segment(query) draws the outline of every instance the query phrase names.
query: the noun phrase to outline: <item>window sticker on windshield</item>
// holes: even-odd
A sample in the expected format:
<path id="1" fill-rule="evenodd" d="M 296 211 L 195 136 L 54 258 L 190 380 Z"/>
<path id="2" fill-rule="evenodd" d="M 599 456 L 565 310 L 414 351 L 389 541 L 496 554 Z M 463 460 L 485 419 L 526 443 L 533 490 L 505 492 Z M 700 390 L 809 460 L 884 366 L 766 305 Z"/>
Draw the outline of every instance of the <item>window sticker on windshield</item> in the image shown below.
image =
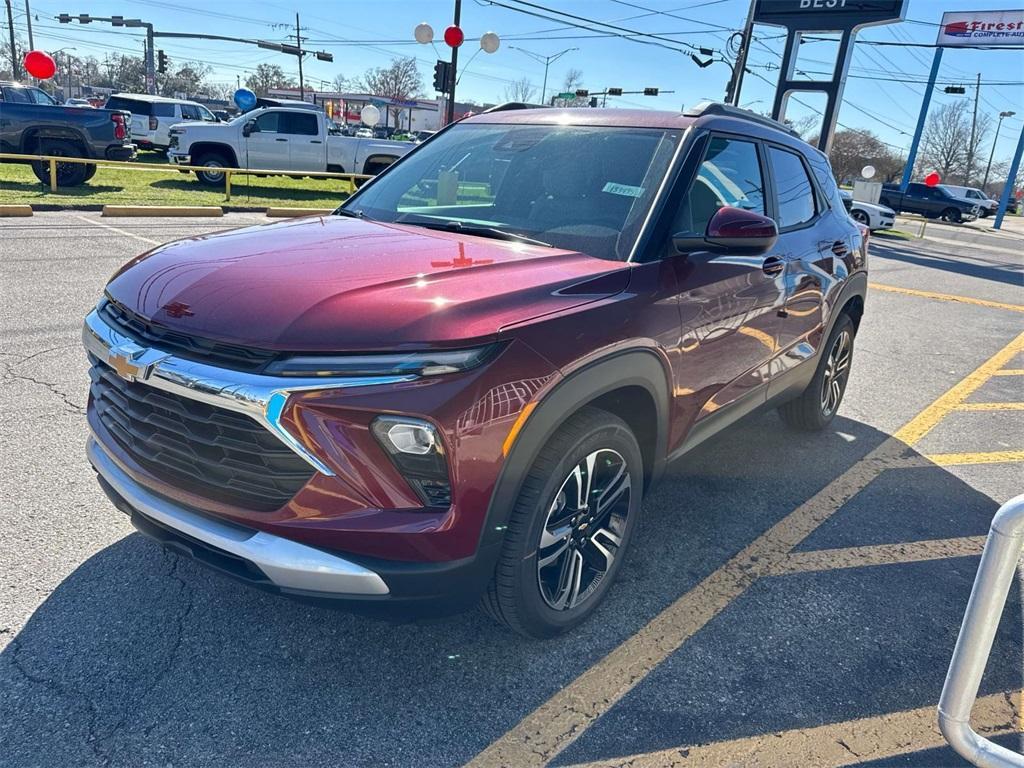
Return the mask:
<path id="1" fill-rule="evenodd" d="M 641 196 L 644 191 L 643 187 L 629 185 L 611 182 L 607 182 L 601 191 L 608 193 L 637 198 Z"/>

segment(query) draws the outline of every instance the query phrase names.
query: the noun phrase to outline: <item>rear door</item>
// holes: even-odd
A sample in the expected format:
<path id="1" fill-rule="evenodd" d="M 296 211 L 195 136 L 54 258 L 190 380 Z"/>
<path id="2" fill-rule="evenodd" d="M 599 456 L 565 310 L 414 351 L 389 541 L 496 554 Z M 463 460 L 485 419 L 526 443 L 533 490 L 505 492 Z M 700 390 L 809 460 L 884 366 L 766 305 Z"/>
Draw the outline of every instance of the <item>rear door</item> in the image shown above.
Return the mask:
<path id="1" fill-rule="evenodd" d="M 283 133 L 287 135 L 289 151 L 289 169 L 299 171 L 326 171 L 326 146 L 324 142 L 323 119 L 320 113 L 293 111 L 282 114 Z"/>

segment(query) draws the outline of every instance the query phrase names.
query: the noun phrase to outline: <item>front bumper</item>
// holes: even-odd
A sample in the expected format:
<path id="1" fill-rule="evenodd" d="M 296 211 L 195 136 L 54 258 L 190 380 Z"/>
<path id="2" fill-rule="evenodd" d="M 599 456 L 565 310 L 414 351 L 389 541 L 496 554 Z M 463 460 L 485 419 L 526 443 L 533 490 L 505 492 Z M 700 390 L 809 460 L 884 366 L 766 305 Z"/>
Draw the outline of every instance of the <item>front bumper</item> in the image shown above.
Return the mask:
<path id="1" fill-rule="evenodd" d="M 167 157 L 170 164 L 186 166 L 191 165 L 191 154 L 178 152 L 173 150 L 168 150 Z"/>
<path id="2" fill-rule="evenodd" d="M 386 596 L 390 590 L 379 574 L 339 556 L 280 537 L 211 518 L 152 492 L 135 481 L 119 467 L 94 438 L 90 438 L 87 447 L 88 458 L 102 480 L 104 488 L 118 507 L 132 515 L 141 515 L 150 524 L 176 533 L 202 547 L 204 552 L 189 551 L 193 556 L 213 554 L 214 558 L 202 557 L 208 564 L 247 580 L 258 581 L 262 575 L 269 584 L 285 592 L 307 595 L 342 596 Z M 191 548 L 172 537 L 163 542 L 174 541 L 178 550 Z M 145 532 L 156 538 L 151 530 L 138 526 Z"/>

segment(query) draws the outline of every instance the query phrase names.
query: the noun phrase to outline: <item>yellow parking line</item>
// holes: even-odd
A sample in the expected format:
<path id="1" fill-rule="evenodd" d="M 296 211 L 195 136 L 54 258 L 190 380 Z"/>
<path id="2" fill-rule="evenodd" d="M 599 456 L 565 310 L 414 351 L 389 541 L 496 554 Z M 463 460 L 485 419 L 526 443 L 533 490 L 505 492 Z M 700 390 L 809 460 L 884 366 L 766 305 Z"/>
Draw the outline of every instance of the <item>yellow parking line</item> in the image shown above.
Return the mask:
<path id="1" fill-rule="evenodd" d="M 955 406 L 955 410 L 962 411 L 993 411 L 1016 410 L 1024 410 L 1024 403 L 1020 402 L 976 402 L 972 403 L 965 403 Z"/>
<path id="2" fill-rule="evenodd" d="M 934 464 L 940 466 L 967 465 L 1001 463 L 1024 462 L 1024 451 L 997 451 L 994 452 L 954 453 L 932 454 L 926 455 L 925 458 Z"/>
<path id="3" fill-rule="evenodd" d="M 1024 369 L 1002 369 L 993 373 L 994 376 L 1024 376 Z"/>
<path id="4" fill-rule="evenodd" d="M 663 768 L 667 766 L 685 766 L 689 768 L 717 768 L 721 766 L 814 766 L 818 768 L 839 768 L 871 761 L 885 761 L 911 752 L 947 746 L 937 726 L 936 705 L 808 728 L 776 732 L 702 745 L 687 745 L 645 754 L 622 756 L 573 765 L 569 768 L 610 768 L 628 765 L 632 768 Z M 1017 692 L 1005 692 L 978 697 L 972 715 L 972 722 L 986 738 L 1014 732 L 1020 727 L 1021 717 L 1015 698 Z"/>
<path id="5" fill-rule="evenodd" d="M 1020 352 L 1024 350 L 1024 332 L 1011 342 L 964 379 L 931 404 L 892 436 L 909 445 L 914 445 L 929 432 L 952 410 L 964 402 L 966 398 L 982 386 L 991 376 Z"/>
<path id="6" fill-rule="evenodd" d="M 468 763 L 467 768 L 527 768 L 546 765 L 646 677 L 655 668 L 738 597 L 783 555 L 791 550 L 887 468 L 905 465 L 905 450 L 932 429 L 949 411 L 982 385 L 997 370 L 1024 348 L 1024 332 L 930 405 L 910 422 L 823 488 L 651 620 L 644 627 L 540 705 Z"/>
<path id="7" fill-rule="evenodd" d="M 986 539 L 985 535 L 965 537 L 830 549 L 825 550 L 792 552 L 776 560 L 768 571 L 774 576 L 796 573 L 880 565 L 901 564 L 959 557 L 981 555 Z"/>
<path id="8" fill-rule="evenodd" d="M 869 282 L 869 289 L 904 294 L 924 298 L 962 303 L 1017 312 L 1024 312 L 1024 305 L 999 302 L 964 296 L 925 291 Z"/>

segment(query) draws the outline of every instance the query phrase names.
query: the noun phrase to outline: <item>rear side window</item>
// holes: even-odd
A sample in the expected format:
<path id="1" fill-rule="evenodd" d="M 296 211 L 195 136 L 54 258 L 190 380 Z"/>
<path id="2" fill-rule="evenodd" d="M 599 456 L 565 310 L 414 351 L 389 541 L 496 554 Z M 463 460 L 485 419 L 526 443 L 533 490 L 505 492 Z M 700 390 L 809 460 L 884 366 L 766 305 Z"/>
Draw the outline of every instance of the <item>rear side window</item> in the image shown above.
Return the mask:
<path id="1" fill-rule="evenodd" d="M 9 103 L 31 103 L 29 96 L 26 89 L 5 87 L 2 90 L 5 101 Z"/>
<path id="2" fill-rule="evenodd" d="M 317 136 L 319 132 L 318 119 L 317 115 L 293 112 L 291 113 L 282 113 L 283 123 L 284 123 L 282 132 L 290 134 Z"/>
<path id="3" fill-rule="evenodd" d="M 713 137 L 710 142 L 703 161 L 677 215 L 673 225 L 673 233 L 703 236 L 713 215 L 722 207 L 734 207 L 765 214 L 764 185 L 758 155 L 757 145 L 752 142 L 721 137 Z"/>
<path id="4" fill-rule="evenodd" d="M 769 153 L 778 206 L 777 223 L 781 229 L 798 226 L 812 220 L 816 214 L 816 203 L 814 189 L 799 155 L 770 146 Z"/>
<path id="5" fill-rule="evenodd" d="M 105 105 L 106 109 L 129 111 L 134 115 L 140 115 L 147 116 L 151 114 L 152 102 L 141 101 L 115 96 L 111 96 L 107 101 Z"/>
<path id="6" fill-rule="evenodd" d="M 168 117 L 172 118 L 176 117 L 175 105 L 172 103 L 160 102 L 153 102 L 152 107 L 151 114 L 158 117 Z"/>

